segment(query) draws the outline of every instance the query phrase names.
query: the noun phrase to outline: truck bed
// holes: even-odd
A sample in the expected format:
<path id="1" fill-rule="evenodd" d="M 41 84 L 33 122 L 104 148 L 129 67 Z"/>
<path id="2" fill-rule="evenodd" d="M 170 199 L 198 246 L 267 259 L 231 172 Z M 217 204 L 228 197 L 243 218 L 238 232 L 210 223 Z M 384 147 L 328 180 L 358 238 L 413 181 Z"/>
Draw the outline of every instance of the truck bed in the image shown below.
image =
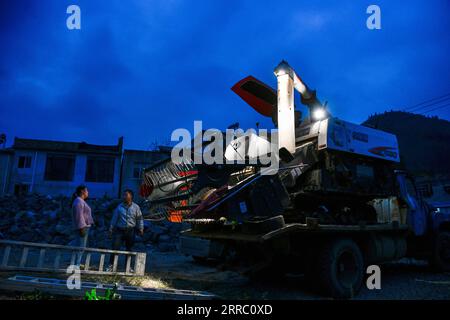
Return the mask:
<path id="1" fill-rule="evenodd" d="M 331 225 L 317 224 L 287 223 L 284 227 L 262 234 L 257 234 L 245 233 L 239 230 L 232 229 L 225 226 L 219 229 L 201 231 L 190 229 L 181 233 L 184 236 L 198 237 L 206 239 L 227 240 L 251 242 L 260 243 L 275 238 L 291 233 L 349 233 L 372 232 L 404 232 L 408 230 L 408 226 L 395 223 L 391 223 L 371 225 Z"/>

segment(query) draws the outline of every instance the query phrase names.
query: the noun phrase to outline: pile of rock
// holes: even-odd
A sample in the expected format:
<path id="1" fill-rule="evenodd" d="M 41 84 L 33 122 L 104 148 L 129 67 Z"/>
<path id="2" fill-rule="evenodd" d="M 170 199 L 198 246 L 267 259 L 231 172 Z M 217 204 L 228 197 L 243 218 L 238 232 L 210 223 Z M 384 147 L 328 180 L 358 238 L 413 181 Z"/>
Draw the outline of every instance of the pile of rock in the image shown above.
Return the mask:
<path id="1" fill-rule="evenodd" d="M 72 227 L 70 199 L 66 197 L 54 197 L 32 194 L 23 197 L 9 196 L 0 197 L 0 239 L 68 245 L 76 245 L 76 236 Z M 178 238 L 183 225 L 166 221 L 151 222 L 145 220 L 145 232 L 143 237 L 137 236 L 134 251 L 147 251 L 151 249 L 162 251 L 177 250 Z M 100 248 L 111 248 L 111 241 L 108 235 L 108 231 L 113 212 L 121 200 L 106 198 L 87 200 L 92 209 L 95 225 L 90 231 L 89 246 Z"/>

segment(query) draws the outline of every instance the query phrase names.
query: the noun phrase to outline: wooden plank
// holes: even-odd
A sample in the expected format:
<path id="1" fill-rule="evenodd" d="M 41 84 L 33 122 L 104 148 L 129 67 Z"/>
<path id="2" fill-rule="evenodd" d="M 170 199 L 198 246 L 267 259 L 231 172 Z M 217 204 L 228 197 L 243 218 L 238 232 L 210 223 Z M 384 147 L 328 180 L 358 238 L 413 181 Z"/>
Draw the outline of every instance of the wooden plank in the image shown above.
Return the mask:
<path id="1" fill-rule="evenodd" d="M 101 271 L 99 272 L 103 271 L 104 266 L 105 254 L 101 254 L 100 257 L 99 267 L 98 271 Z"/>
<path id="2" fill-rule="evenodd" d="M 6 267 L 9 260 L 9 256 L 11 251 L 11 246 L 6 246 L 8 247 L 5 247 L 4 253 L 2 261 L 2 267 Z"/>
<path id="3" fill-rule="evenodd" d="M 40 249 L 39 259 L 38 261 L 37 268 L 42 268 L 44 264 L 44 262 L 46 250 L 47 249 L 44 248 Z"/>
<path id="4" fill-rule="evenodd" d="M 91 257 L 91 253 L 87 253 L 84 267 L 84 270 L 87 271 L 89 270 Z"/>
<path id="5" fill-rule="evenodd" d="M 118 261 L 118 255 L 114 255 L 113 266 L 113 270 L 111 271 L 115 272 L 117 271 Z"/>
<path id="6" fill-rule="evenodd" d="M 25 267 L 26 262 L 28 257 L 29 248 L 28 247 L 24 247 L 22 251 L 22 255 L 21 257 L 19 266 L 22 268 Z"/>

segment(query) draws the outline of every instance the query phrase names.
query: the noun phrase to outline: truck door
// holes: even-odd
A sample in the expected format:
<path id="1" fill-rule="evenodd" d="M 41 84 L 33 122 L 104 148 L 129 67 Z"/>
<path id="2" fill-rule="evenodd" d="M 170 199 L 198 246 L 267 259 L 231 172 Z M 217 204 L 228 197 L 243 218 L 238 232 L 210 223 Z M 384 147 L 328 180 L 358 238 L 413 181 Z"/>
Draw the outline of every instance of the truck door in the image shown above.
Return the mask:
<path id="1" fill-rule="evenodd" d="M 416 236 L 425 235 L 427 228 L 427 216 L 428 210 L 421 198 L 418 194 L 415 185 L 414 180 L 404 172 L 399 171 L 397 174 L 397 181 L 399 189 L 399 194 L 403 201 L 407 204 L 408 208 L 407 223 L 410 227 Z"/>

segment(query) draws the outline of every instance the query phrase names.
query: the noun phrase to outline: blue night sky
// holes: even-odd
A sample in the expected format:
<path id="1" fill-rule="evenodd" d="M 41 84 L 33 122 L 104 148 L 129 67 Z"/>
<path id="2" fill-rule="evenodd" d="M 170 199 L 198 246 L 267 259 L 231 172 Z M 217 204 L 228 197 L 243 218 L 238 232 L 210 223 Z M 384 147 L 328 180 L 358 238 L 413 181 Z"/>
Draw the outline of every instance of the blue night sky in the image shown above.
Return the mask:
<path id="1" fill-rule="evenodd" d="M 126 148 L 146 148 L 157 139 L 161 144 L 168 140 L 173 129 L 183 127 L 192 130 L 194 120 L 204 120 L 204 126 L 222 129 L 237 121 L 244 128 L 254 127 L 256 122 L 271 127 L 270 120 L 264 119 L 230 90 L 233 84 L 247 75 L 252 75 L 274 87 L 277 83 L 272 71 L 281 59 L 287 60 L 310 87 L 317 89 L 320 100 L 327 101 L 333 115 L 359 124 L 373 113 L 393 109 L 401 109 L 450 92 L 450 1 L 357 1 L 281 1 L 117 0 L 97 1 L 65 0 L 43 1 L 1 0 L 0 5 L 0 131 L 7 134 L 10 144 L 14 137 L 76 141 L 103 144 L 115 144 L 119 136 L 124 135 Z M 81 7 L 81 30 L 67 30 L 66 25 L 66 7 L 75 3 Z M 382 30 L 366 29 L 366 9 L 372 3 L 381 7 Z M 442 108 L 429 114 L 450 120 L 450 108 Z"/>

